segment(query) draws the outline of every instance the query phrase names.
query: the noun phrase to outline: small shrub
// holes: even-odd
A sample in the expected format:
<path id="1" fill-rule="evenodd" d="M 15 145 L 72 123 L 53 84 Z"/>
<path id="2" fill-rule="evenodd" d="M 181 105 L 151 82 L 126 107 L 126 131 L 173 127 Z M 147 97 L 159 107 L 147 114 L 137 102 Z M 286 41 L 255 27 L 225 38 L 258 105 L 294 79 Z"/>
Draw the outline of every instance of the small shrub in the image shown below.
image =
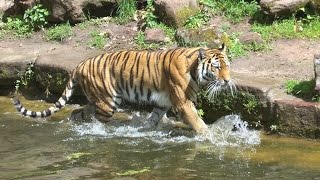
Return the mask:
<path id="1" fill-rule="evenodd" d="M 6 29 L 13 32 L 13 35 L 16 37 L 23 38 L 27 38 L 31 36 L 32 32 L 32 30 L 30 26 L 23 21 L 17 18 L 8 18 L 8 20 L 6 24 L 5 25 L 4 29 Z"/>
<path id="2" fill-rule="evenodd" d="M 184 26 L 187 28 L 199 28 L 203 25 L 204 25 L 208 22 L 209 18 L 210 17 L 206 14 L 201 12 L 197 14 L 188 18 L 185 23 Z"/>
<path id="3" fill-rule="evenodd" d="M 72 29 L 69 23 L 64 24 L 58 25 L 48 29 L 45 33 L 45 36 L 46 40 L 62 41 L 66 38 L 71 36 L 72 34 Z"/>
<path id="4" fill-rule="evenodd" d="M 159 48 L 159 45 L 154 43 L 148 44 L 145 43 L 145 36 L 144 32 L 140 31 L 139 31 L 135 37 L 135 41 L 139 48 L 142 49 L 154 49 Z"/>
<path id="5" fill-rule="evenodd" d="M 23 87 L 27 87 L 31 82 L 32 81 L 35 79 L 34 64 L 33 62 L 29 62 L 27 65 L 27 67 L 25 71 L 18 72 L 18 76 L 21 78 L 18 80 L 16 80 L 15 85 L 16 91 L 18 91 L 23 85 Z"/>
<path id="6" fill-rule="evenodd" d="M 298 97 L 313 101 L 319 102 L 319 95 L 314 89 L 315 85 L 315 81 L 314 80 L 306 81 L 288 80 L 285 84 L 285 89 L 288 94 L 291 94 Z"/>
<path id="7" fill-rule="evenodd" d="M 246 17 L 252 17 L 253 15 L 259 11 L 259 7 L 256 1 L 252 1 L 250 2 L 243 0 L 226 0 L 222 1 L 204 0 L 200 0 L 200 4 L 203 4 L 209 12 L 220 15 L 224 16 L 233 22 L 239 22 L 245 18 Z"/>
<path id="8" fill-rule="evenodd" d="M 130 20 L 134 15 L 136 11 L 136 1 L 134 0 L 122 0 L 118 2 L 118 7 L 117 12 L 119 20 L 118 18 L 118 20 L 120 23 L 124 23 Z"/>
<path id="9" fill-rule="evenodd" d="M 95 30 L 90 33 L 90 35 L 91 37 L 89 41 L 89 46 L 92 47 L 96 48 L 103 49 L 106 43 L 106 35 L 103 33 L 98 32 L 100 31 Z"/>
<path id="10" fill-rule="evenodd" d="M 43 29 L 44 25 L 48 24 L 46 18 L 48 17 L 49 13 L 47 9 L 43 8 L 44 7 L 40 4 L 39 4 L 35 6 L 34 5 L 31 9 L 27 9 L 24 14 L 23 18 L 26 24 L 29 24 L 33 30 L 42 29 Z"/>

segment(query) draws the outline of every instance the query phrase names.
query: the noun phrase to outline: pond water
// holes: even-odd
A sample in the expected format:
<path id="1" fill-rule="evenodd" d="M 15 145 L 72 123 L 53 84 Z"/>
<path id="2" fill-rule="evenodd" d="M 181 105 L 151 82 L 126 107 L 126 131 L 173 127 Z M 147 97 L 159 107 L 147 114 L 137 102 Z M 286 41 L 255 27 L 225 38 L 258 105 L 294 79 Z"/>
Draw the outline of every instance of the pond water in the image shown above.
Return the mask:
<path id="1" fill-rule="evenodd" d="M 137 124 L 128 124 L 121 126 L 102 124 L 96 121 L 85 123 L 70 122 L 65 117 L 73 107 L 67 107 L 65 111 L 57 114 L 52 118 L 44 120 L 25 118 L 16 113 L 8 98 L 0 96 L 0 179 L 126 179 L 224 179 L 320 179 L 320 141 L 313 140 L 268 136 L 260 132 L 247 129 L 245 122 L 241 121 L 238 116 L 233 115 L 227 116 L 210 126 L 210 136 L 206 139 L 195 136 L 173 135 L 171 131 L 159 131 L 145 130 Z M 43 102 L 25 102 L 26 107 L 44 108 Z M 238 131 L 232 131 L 233 124 L 241 125 Z"/>

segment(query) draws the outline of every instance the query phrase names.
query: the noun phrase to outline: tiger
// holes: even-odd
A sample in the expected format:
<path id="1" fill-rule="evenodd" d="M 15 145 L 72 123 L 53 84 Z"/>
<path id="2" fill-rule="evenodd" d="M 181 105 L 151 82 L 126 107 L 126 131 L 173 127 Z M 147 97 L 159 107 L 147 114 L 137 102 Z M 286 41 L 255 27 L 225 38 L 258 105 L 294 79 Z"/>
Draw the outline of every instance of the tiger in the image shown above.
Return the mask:
<path id="1" fill-rule="evenodd" d="M 171 108 L 175 110 L 180 118 L 192 128 L 196 133 L 203 134 L 208 130 L 208 127 L 202 119 L 198 116 L 196 106 L 197 98 L 197 94 L 201 88 L 207 86 L 206 91 L 211 97 L 222 90 L 231 89 L 235 86 L 230 74 L 230 63 L 228 59 L 226 46 L 223 44 L 218 48 L 196 47 L 187 48 L 181 47 L 163 50 L 125 50 L 101 54 L 95 57 L 84 60 L 70 73 L 70 77 L 64 90 L 57 102 L 51 107 L 42 111 L 32 111 L 27 109 L 22 105 L 17 97 L 13 97 L 12 100 L 15 107 L 23 116 L 28 116 L 32 118 L 43 118 L 48 117 L 55 113 L 64 107 L 73 94 L 76 84 L 80 86 L 89 103 L 95 107 L 94 117 L 105 119 L 110 119 L 123 102 L 151 105 L 153 108 L 147 121 L 157 124 L 162 118 Z"/>

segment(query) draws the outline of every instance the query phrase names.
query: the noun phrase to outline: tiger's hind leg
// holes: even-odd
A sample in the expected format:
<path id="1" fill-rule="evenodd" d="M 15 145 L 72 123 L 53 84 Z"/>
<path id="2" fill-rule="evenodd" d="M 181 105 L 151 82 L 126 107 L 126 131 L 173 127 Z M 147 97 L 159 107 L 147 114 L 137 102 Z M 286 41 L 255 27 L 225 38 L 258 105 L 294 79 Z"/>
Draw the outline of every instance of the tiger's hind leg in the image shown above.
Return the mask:
<path id="1" fill-rule="evenodd" d="M 71 116 L 70 114 L 69 120 L 81 122 L 91 122 L 92 120 L 92 118 L 95 113 L 95 108 L 93 104 L 89 103 L 88 104 L 80 108 L 78 108 L 72 111 Z"/>
<path id="2" fill-rule="evenodd" d="M 168 111 L 169 111 L 170 107 L 154 107 L 151 113 L 148 117 L 146 123 L 147 123 L 149 127 L 153 127 L 157 126 L 159 122 Z"/>

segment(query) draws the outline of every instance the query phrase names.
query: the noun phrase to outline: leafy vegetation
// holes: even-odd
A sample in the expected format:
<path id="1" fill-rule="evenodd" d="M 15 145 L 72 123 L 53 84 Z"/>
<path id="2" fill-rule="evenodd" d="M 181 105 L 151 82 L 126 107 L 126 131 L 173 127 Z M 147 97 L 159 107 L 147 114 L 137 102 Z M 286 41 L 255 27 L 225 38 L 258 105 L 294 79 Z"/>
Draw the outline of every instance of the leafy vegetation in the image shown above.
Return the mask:
<path id="1" fill-rule="evenodd" d="M 67 23 L 65 24 L 57 25 L 51 28 L 50 28 L 46 31 L 45 32 L 45 39 L 48 40 L 58 41 L 62 41 L 66 38 L 70 37 L 72 34 L 72 28 L 69 23 Z"/>
<path id="2" fill-rule="evenodd" d="M 35 6 L 30 9 L 26 10 L 22 19 L 18 18 L 13 18 L 9 17 L 6 24 L 5 25 L 4 29 L 11 31 L 15 37 L 24 38 L 30 37 L 32 33 L 32 31 L 36 30 L 41 29 L 47 24 L 47 20 L 46 19 L 49 14 L 48 11 L 39 4 Z"/>
<path id="3" fill-rule="evenodd" d="M 122 0 L 118 2 L 118 8 L 117 12 L 118 16 L 118 22 L 123 23 L 128 22 L 134 15 L 136 11 L 136 1 L 134 0 Z"/>
<path id="4" fill-rule="evenodd" d="M 106 39 L 108 35 L 106 33 L 102 33 L 97 30 L 95 30 L 90 33 L 90 35 L 89 46 L 92 47 L 96 48 L 103 49 L 106 43 Z"/>
<path id="5" fill-rule="evenodd" d="M 315 85 L 315 81 L 314 80 L 306 81 L 288 80 L 285 84 L 285 89 L 288 94 L 290 94 L 303 98 L 309 99 L 316 102 L 320 102 L 320 97 L 318 93 L 314 90 Z"/>
<path id="6" fill-rule="evenodd" d="M 48 17 L 49 13 L 47 9 L 43 8 L 44 7 L 40 4 L 33 6 L 31 9 L 27 9 L 24 14 L 24 16 L 23 18 L 25 23 L 29 25 L 33 30 L 42 29 L 43 29 L 44 25 L 45 25 L 48 23 L 46 19 Z"/>
<path id="7" fill-rule="evenodd" d="M 35 79 L 34 64 L 33 62 L 29 62 L 28 64 L 27 62 L 27 67 L 25 71 L 18 72 L 18 76 L 20 79 L 15 81 L 15 88 L 17 92 L 22 86 L 27 87 L 30 83 L 32 81 Z"/>
<path id="8" fill-rule="evenodd" d="M 227 93 L 220 93 L 214 100 L 214 102 L 208 100 L 206 93 L 204 91 L 200 91 L 198 95 L 198 102 L 197 107 L 201 113 L 204 119 L 208 123 L 212 123 L 220 117 L 230 114 L 240 114 L 244 119 L 248 120 L 250 124 L 254 127 L 258 124 L 260 124 L 261 118 L 262 105 L 258 98 L 251 94 L 247 92 L 240 92 L 234 95 Z"/>
<path id="9" fill-rule="evenodd" d="M 159 45 L 154 43 L 149 44 L 145 43 L 145 36 L 144 32 L 140 31 L 139 31 L 136 36 L 135 39 L 136 44 L 137 44 L 140 49 L 154 49 L 159 48 Z"/>
<path id="10" fill-rule="evenodd" d="M 283 38 L 289 39 L 298 38 L 310 38 L 308 39 L 320 38 L 320 17 L 318 17 L 314 19 L 307 23 L 303 23 L 297 24 L 297 21 L 293 18 L 281 20 L 274 21 L 271 25 L 256 23 L 255 22 L 252 26 L 252 30 L 261 34 L 263 39 L 269 42 L 272 40 Z"/>
<path id="11" fill-rule="evenodd" d="M 258 12 L 259 8 L 259 7 L 256 1 L 252 1 L 250 2 L 243 0 L 226 0 L 222 1 L 204 0 L 200 0 L 200 3 L 204 5 L 207 9 L 204 9 L 210 13 L 219 15 L 224 16 L 231 21 L 235 23 L 239 22 L 245 18 L 246 17 L 251 17 L 256 13 Z"/>
<path id="12" fill-rule="evenodd" d="M 207 23 L 209 19 L 209 15 L 206 13 L 200 12 L 195 15 L 190 17 L 189 17 L 186 21 L 184 25 L 184 27 L 189 28 L 199 28 L 203 25 Z"/>

